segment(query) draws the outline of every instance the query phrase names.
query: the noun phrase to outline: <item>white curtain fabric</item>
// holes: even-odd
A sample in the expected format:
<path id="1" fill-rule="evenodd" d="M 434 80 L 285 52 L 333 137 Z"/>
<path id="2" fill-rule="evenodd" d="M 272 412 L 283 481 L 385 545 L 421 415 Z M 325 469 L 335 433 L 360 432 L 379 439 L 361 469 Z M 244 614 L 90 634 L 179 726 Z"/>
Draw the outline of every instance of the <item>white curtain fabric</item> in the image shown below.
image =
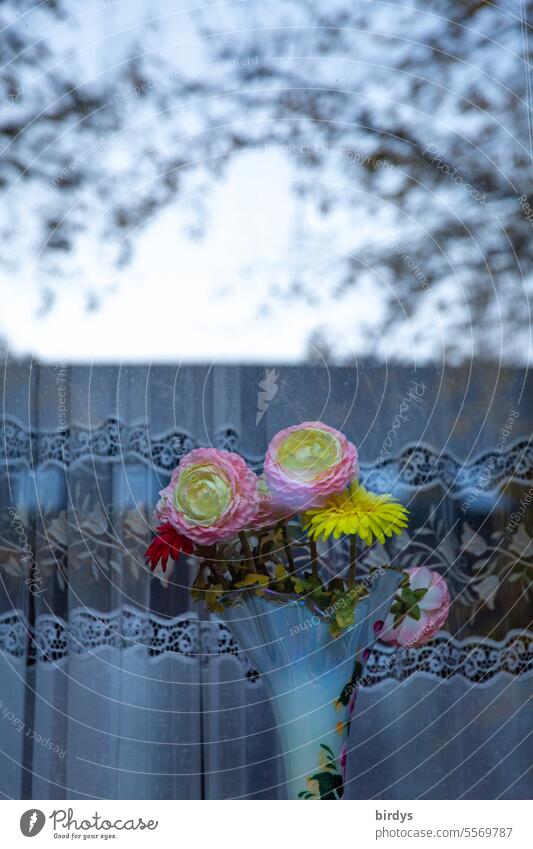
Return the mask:
<path id="1" fill-rule="evenodd" d="M 274 721 L 263 685 L 224 627 L 189 601 L 191 565 L 183 561 L 167 576 L 149 574 L 142 555 L 151 537 L 151 507 L 183 452 L 207 443 L 239 451 L 258 469 L 270 436 L 289 423 L 319 418 L 344 430 L 359 445 L 364 479 L 374 488 L 393 492 L 410 506 L 412 520 L 407 538 L 387 548 L 387 559 L 407 565 L 429 564 L 447 578 L 454 602 L 447 630 L 426 649 L 395 654 L 381 644 L 372 655 L 350 734 L 347 798 L 529 798 L 526 739 L 531 721 L 531 641 L 528 584 L 533 557 L 528 493 L 533 491 L 533 457 L 530 445 L 532 384 L 524 371 L 491 372 L 485 365 L 476 372 L 395 369 L 367 366 L 357 368 L 278 368 L 275 377 L 277 390 L 262 416 L 259 401 L 265 369 L 252 367 L 75 367 L 9 363 L 4 374 L 0 548 L 0 793 L 9 798 L 284 798 L 283 773 Z M 411 397 L 401 428 L 393 427 L 400 406 Z M 362 558 L 363 571 L 380 555 L 373 550 Z M 341 550 L 330 552 L 329 569 L 342 560 Z M 414 380 L 422 401 L 408 395 Z M 382 451 L 389 432 L 392 448 Z"/>
<path id="2" fill-rule="evenodd" d="M 350 745 L 348 785 L 351 798 L 401 799 L 455 799 L 530 798 L 531 786 L 529 776 L 531 758 L 528 740 L 531 730 L 531 677 L 500 674 L 487 683 L 472 683 L 458 675 L 440 682 L 421 670 L 403 682 L 385 681 L 376 687 L 364 688 L 359 701 L 355 735 Z"/>

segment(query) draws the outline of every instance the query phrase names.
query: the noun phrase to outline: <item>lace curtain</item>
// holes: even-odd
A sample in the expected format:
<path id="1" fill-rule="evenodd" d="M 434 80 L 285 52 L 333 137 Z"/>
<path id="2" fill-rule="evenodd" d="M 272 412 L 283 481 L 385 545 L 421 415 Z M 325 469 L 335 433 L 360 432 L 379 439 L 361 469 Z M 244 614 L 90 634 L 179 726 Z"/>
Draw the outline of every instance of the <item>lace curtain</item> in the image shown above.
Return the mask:
<path id="1" fill-rule="evenodd" d="M 4 373 L 0 548 L 0 793 L 8 798 L 283 798 L 283 778 L 275 726 L 261 678 L 247 662 L 225 627 L 189 601 L 192 565 L 183 559 L 170 574 L 151 576 L 142 556 L 151 535 L 151 511 L 159 491 L 184 452 L 205 443 L 238 451 L 257 469 L 272 434 L 290 423 L 318 418 L 342 429 L 359 445 L 363 479 L 372 489 L 394 492 L 411 510 L 410 534 L 387 545 L 387 560 L 405 565 L 431 565 L 447 578 L 454 601 L 447 629 L 423 649 L 394 652 L 381 643 L 371 655 L 349 743 L 347 798 L 525 798 L 531 796 L 525 740 L 530 722 L 531 648 L 529 584 L 533 559 L 531 542 L 533 483 L 531 381 L 525 371 L 477 365 L 474 369 L 380 367 L 365 363 L 350 367 L 182 367 L 71 367 L 9 362 Z M 384 553 L 373 548 L 360 559 L 362 571 L 381 561 Z M 327 554 L 328 569 L 335 570 L 345 555 L 333 547 Z"/>

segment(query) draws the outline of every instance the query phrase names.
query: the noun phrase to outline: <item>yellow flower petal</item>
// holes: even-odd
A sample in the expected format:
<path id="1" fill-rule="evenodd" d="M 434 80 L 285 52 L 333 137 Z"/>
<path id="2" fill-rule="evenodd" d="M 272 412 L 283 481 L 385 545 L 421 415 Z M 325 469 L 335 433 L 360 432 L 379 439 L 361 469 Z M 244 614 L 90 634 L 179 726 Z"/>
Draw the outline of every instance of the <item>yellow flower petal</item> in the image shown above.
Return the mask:
<path id="1" fill-rule="evenodd" d="M 394 534 L 400 535 L 407 524 L 408 511 L 389 494 L 376 494 L 369 492 L 355 480 L 347 491 L 330 497 L 323 507 L 311 509 L 305 513 L 302 518 L 304 528 L 312 539 L 316 540 L 320 538 L 327 540 L 332 534 L 335 540 L 344 534 L 357 534 L 369 546 L 375 538 L 382 544 Z"/>

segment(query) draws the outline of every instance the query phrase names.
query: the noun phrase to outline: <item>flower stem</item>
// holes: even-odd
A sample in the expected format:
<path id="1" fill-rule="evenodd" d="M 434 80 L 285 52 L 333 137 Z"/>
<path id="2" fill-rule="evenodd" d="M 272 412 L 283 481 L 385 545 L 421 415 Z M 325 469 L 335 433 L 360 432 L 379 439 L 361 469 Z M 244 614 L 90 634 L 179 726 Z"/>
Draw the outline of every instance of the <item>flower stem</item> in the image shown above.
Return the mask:
<path id="1" fill-rule="evenodd" d="M 238 579 L 238 574 L 237 570 L 231 561 L 228 560 L 226 564 L 229 572 L 233 581 L 239 580 Z"/>
<path id="2" fill-rule="evenodd" d="M 285 522 L 281 525 L 283 544 L 286 552 L 289 568 L 289 570 L 292 574 L 295 570 L 295 565 L 293 556 L 292 551 L 290 545 L 290 541 L 287 526 Z"/>
<path id="3" fill-rule="evenodd" d="M 312 574 L 314 578 L 319 579 L 318 566 L 318 555 L 316 541 L 310 537 L 309 542 L 311 561 L 311 566 Z"/>
<path id="4" fill-rule="evenodd" d="M 222 571 L 214 562 L 210 561 L 208 565 L 215 576 L 216 579 L 225 590 L 229 589 L 229 585 L 225 577 L 223 576 Z"/>
<path id="5" fill-rule="evenodd" d="M 265 562 L 265 554 L 263 549 L 264 543 L 265 531 L 260 530 L 257 534 L 257 546 L 256 555 L 254 559 L 254 562 L 258 570 L 259 571 L 265 574 L 269 574 Z"/>
<path id="6" fill-rule="evenodd" d="M 349 562 L 348 585 L 348 589 L 352 589 L 355 587 L 356 569 L 357 552 L 356 547 L 356 538 L 355 534 L 350 535 L 349 554 Z"/>
<path id="7" fill-rule="evenodd" d="M 204 575 L 207 568 L 207 561 L 201 559 L 199 566 L 197 574 L 193 582 L 191 589 L 201 589 L 205 586 Z"/>
<path id="8" fill-rule="evenodd" d="M 244 555 L 245 565 L 250 569 L 248 570 L 253 571 L 254 565 L 254 560 L 250 545 L 247 537 L 244 531 L 240 531 L 239 534 L 239 540 L 240 540 Z"/>

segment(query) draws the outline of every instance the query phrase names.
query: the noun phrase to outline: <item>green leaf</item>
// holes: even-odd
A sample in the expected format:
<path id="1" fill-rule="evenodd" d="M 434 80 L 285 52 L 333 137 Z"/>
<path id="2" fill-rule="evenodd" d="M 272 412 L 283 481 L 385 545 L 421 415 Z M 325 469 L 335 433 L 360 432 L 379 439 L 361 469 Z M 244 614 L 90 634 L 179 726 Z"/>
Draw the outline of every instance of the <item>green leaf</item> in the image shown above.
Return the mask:
<path id="1" fill-rule="evenodd" d="M 352 676 L 352 683 L 357 683 L 360 678 L 362 674 L 363 670 L 363 666 L 362 665 L 359 661 L 355 661 L 354 670 Z"/>
<path id="2" fill-rule="evenodd" d="M 341 629 L 347 628 L 353 625 L 355 617 L 355 612 L 353 608 L 348 607 L 343 610 L 337 610 L 335 614 L 335 618 L 337 623 Z"/>
<path id="3" fill-rule="evenodd" d="M 411 618 L 415 619 L 415 621 L 419 621 L 421 617 L 421 613 L 420 608 L 416 605 L 412 607 L 411 607 L 408 613 Z"/>
<path id="4" fill-rule="evenodd" d="M 337 623 L 335 620 L 331 620 L 330 625 L 330 632 L 332 636 L 332 637 L 336 638 L 340 636 L 342 632 Z"/>
<path id="5" fill-rule="evenodd" d="M 222 591 L 217 589 L 211 589 L 206 591 L 205 590 L 204 600 L 207 607 L 213 612 L 220 613 L 224 612 L 224 607 L 218 602 L 222 594 Z"/>
<path id="6" fill-rule="evenodd" d="M 357 597 L 346 594 L 339 599 L 335 614 L 335 618 L 340 628 L 346 628 L 351 626 L 354 624 L 355 616 L 355 607 L 357 603 Z"/>
<path id="7" fill-rule="evenodd" d="M 299 594 L 307 593 L 312 588 L 309 580 L 302 577 L 292 576 L 291 577 L 295 592 Z"/>
<path id="8" fill-rule="evenodd" d="M 323 749 L 328 758 L 325 758 L 323 753 L 320 753 L 319 758 L 319 763 L 322 769 L 331 772 L 337 773 L 337 761 L 336 757 L 333 752 L 329 747 L 324 744 L 320 744 L 320 748 Z"/>
<path id="9" fill-rule="evenodd" d="M 311 776 L 311 780 L 317 780 L 319 787 L 319 792 L 321 800 L 334 800 L 341 797 L 343 793 L 343 781 L 341 776 L 337 774 L 332 774 L 328 772 L 321 772 Z"/>
<path id="10" fill-rule="evenodd" d="M 346 706 L 349 704 L 350 698 L 354 690 L 354 686 L 351 681 L 344 686 L 338 699 L 337 700 L 337 704 L 342 704 L 340 705 Z"/>
<path id="11" fill-rule="evenodd" d="M 393 628 L 398 628 L 406 618 L 407 614 L 406 612 L 400 612 L 395 615 L 395 616 L 393 624 Z"/>
<path id="12" fill-rule="evenodd" d="M 257 585 L 264 586 L 270 584 L 270 577 L 256 573 L 248 573 L 242 581 L 236 582 L 235 586 L 238 588 L 246 588 Z"/>
<path id="13" fill-rule="evenodd" d="M 275 576 L 277 581 L 283 581 L 290 575 L 282 564 L 278 563 L 275 567 Z"/>
<path id="14" fill-rule="evenodd" d="M 329 747 L 325 744 L 320 744 L 320 747 L 324 749 L 328 754 L 331 758 L 335 760 L 335 756 L 333 752 L 330 747 Z"/>
<path id="15" fill-rule="evenodd" d="M 404 588 L 401 594 L 402 600 L 408 607 L 412 606 L 416 604 L 418 600 L 414 592 L 409 588 Z"/>

